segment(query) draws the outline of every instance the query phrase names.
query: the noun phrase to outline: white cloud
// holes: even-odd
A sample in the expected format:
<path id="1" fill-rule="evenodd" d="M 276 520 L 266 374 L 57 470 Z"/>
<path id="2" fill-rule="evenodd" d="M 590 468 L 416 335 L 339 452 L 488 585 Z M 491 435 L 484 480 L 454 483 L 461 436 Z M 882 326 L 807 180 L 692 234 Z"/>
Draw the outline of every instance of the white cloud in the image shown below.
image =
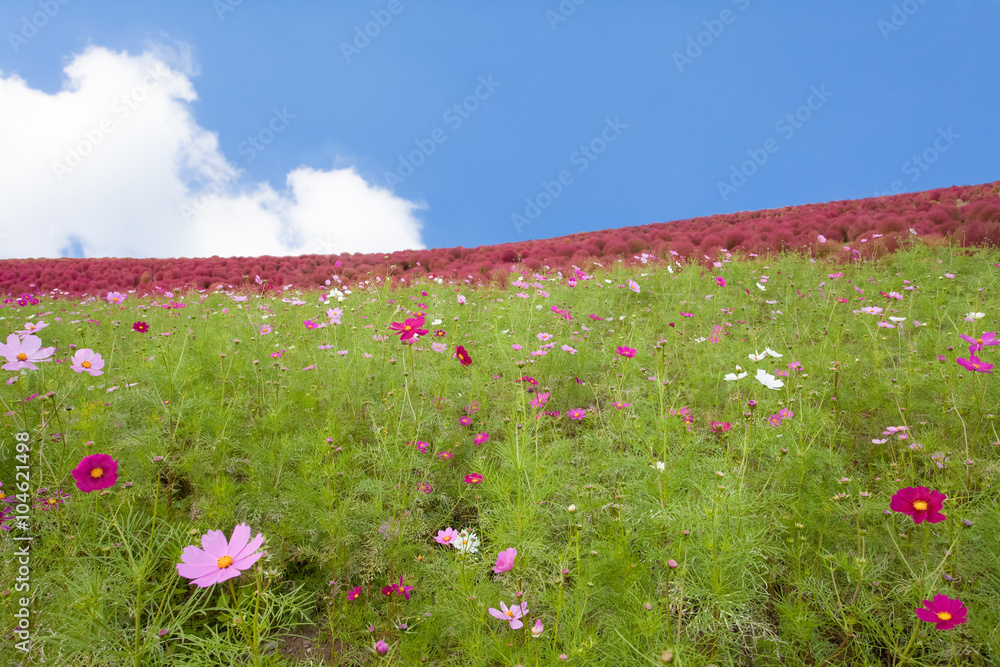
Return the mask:
<path id="1" fill-rule="evenodd" d="M 197 97 L 191 78 L 196 73 L 188 53 L 155 49 L 136 56 L 91 46 L 68 61 L 63 89 L 53 95 L 34 89 L 16 74 L 0 75 L 0 257 L 56 257 L 82 252 L 83 256 L 176 257 L 372 252 L 424 247 L 420 234 L 421 223 L 413 213 L 423 206 L 396 196 L 386 189 L 366 182 L 352 167 L 324 170 L 300 166 L 287 174 L 285 191 L 277 191 L 268 183 L 248 183 L 240 169 L 220 152 L 217 135 L 199 126 L 189 106 Z M 292 119 L 272 117 L 271 129 L 296 122 Z"/>

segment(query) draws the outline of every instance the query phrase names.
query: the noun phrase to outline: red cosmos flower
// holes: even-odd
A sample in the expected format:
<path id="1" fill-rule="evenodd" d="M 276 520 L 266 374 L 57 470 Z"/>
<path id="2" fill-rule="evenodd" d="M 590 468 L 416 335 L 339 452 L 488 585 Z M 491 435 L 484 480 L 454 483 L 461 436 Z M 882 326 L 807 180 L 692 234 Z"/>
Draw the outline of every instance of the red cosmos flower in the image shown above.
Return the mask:
<path id="1" fill-rule="evenodd" d="M 434 336 L 439 337 L 446 337 L 446 332 L 443 330 L 438 330 L 434 331 Z"/>
<path id="2" fill-rule="evenodd" d="M 406 319 L 403 323 L 393 322 L 389 327 L 390 330 L 400 332 L 400 341 L 410 340 L 414 335 L 418 335 L 422 336 L 427 334 L 428 330 L 420 328 L 424 325 L 425 316 L 421 313 L 413 317 Z"/>
<path id="3" fill-rule="evenodd" d="M 967 608 L 957 599 L 952 599 L 940 594 L 935 596 L 933 601 L 923 600 L 925 608 L 915 608 L 915 614 L 923 621 L 935 623 L 938 630 L 947 630 L 967 621 Z"/>
<path id="4" fill-rule="evenodd" d="M 118 477 L 117 472 L 118 462 L 108 455 L 104 454 L 95 454 L 84 457 L 72 474 L 79 489 L 85 493 L 108 488 L 114 485 Z"/>
<path id="5" fill-rule="evenodd" d="M 891 510 L 909 515 L 913 518 L 915 524 L 919 524 L 926 519 L 929 523 L 936 523 L 944 520 L 946 516 L 941 511 L 946 495 L 937 490 L 931 491 L 928 487 L 908 487 L 901 489 L 891 498 L 890 505 Z"/>
<path id="6" fill-rule="evenodd" d="M 471 358 L 462 345 L 456 346 L 456 351 L 454 357 L 458 358 L 463 366 L 471 365 L 472 361 Z"/>

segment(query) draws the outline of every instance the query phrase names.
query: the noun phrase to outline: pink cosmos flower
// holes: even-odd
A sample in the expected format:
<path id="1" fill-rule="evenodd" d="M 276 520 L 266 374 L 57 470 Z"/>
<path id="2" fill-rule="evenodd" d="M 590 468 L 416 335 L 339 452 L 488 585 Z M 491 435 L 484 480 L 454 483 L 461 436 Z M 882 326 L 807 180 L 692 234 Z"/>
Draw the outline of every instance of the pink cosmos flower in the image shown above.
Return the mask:
<path id="1" fill-rule="evenodd" d="M 22 339 L 16 334 L 12 333 L 8 335 L 6 344 L 0 344 L 0 354 L 7 359 L 7 363 L 2 366 L 3 370 L 17 371 L 22 369 L 37 370 L 33 362 L 49 361 L 55 349 L 54 347 L 41 348 L 42 343 L 41 339 L 33 335 L 27 335 Z"/>
<path id="2" fill-rule="evenodd" d="M 938 630 L 947 630 L 967 621 L 967 608 L 957 599 L 951 599 L 943 595 L 939 594 L 934 597 L 933 601 L 923 600 L 925 607 L 915 609 L 916 616 L 926 622 L 935 623 Z"/>
<path id="3" fill-rule="evenodd" d="M 430 331 L 422 328 L 425 318 L 423 313 L 420 313 L 414 317 L 408 318 L 402 323 L 394 322 L 389 326 L 389 330 L 400 332 L 400 341 L 410 340 L 414 335 L 424 336 Z"/>
<path id="4" fill-rule="evenodd" d="M 685 317 L 693 317 L 693 313 L 688 313 L 681 311 L 680 314 L 681 315 Z"/>
<path id="5" fill-rule="evenodd" d="M 724 278 L 720 276 L 719 276 L 715 279 L 717 284 L 721 287 L 725 287 L 726 286 L 726 282 Z"/>
<path id="6" fill-rule="evenodd" d="M 632 358 L 636 355 L 636 350 L 632 348 L 625 346 L 620 346 L 616 348 L 616 353 L 624 357 L 628 358 Z"/>
<path id="7" fill-rule="evenodd" d="M 97 490 L 102 490 L 113 486 L 117 479 L 117 472 L 118 462 L 107 454 L 95 454 L 84 457 L 72 473 L 78 488 L 85 493 Z"/>
<path id="8" fill-rule="evenodd" d="M 447 450 L 438 453 L 437 455 L 440 460 L 444 460 L 453 458 L 453 453 L 451 450 Z"/>
<path id="9" fill-rule="evenodd" d="M 259 532 L 254 539 L 250 540 L 251 530 L 247 524 L 241 523 L 234 528 L 231 539 L 227 541 L 223 532 L 219 530 L 211 531 L 202 536 L 202 548 L 190 545 L 183 550 L 181 558 L 182 562 L 176 565 L 179 575 L 192 580 L 191 583 L 203 588 L 237 577 L 245 570 L 250 568 L 264 553 L 257 551 L 264 542 L 264 537 Z"/>
<path id="10" fill-rule="evenodd" d="M 904 513 L 912 517 L 915 524 L 919 524 L 926 520 L 930 523 L 937 523 L 947 518 L 941 511 L 946 495 L 937 490 L 931 490 L 926 487 L 907 487 L 899 490 L 891 497 L 890 506 L 891 511 Z"/>
<path id="11" fill-rule="evenodd" d="M 964 334 L 960 335 L 960 338 L 972 344 L 970 347 L 970 354 L 974 353 L 986 346 L 1000 345 L 1000 338 L 997 338 L 995 332 L 985 332 L 975 339 Z"/>
<path id="12" fill-rule="evenodd" d="M 447 546 L 453 546 L 459 535 L 459 533 L 449 526 L 446 530 L 438 531 L 435 541 L 439 544 Z"/>
<path id="13" fill-rule="evenodd" d="M 469 484 L 478 484 L 482 482 L 484 478 L 481 474 L 476 473 L 472 473 L 465 476 L 464 481 Z"/>
<path id="14" fill-rule="evenodd" d="M 572 419 L 577 420 L 583 420 L 586 414 L 586 410 L 584 409 L 574 408 L 567 411 L 567 415 Z"/>
<path id="15" fill-rule="evenodd" d="M 494 617 L 503 621 L 509 621 L 511 630 L 522 629 L 523 624 L 520 619 L 529 612 L 526 604 L 512 606 L 508 609 L 505 604 L 501 601 L 501 611 L 490 607 L 488 612 Z"/>
<path id="16" fill-rule="evenodd" d="M 472 420 L 469 416 L 464 416 L 459 419 L 459 424 L 465 426 L 471 425 L 472 424 Z"/>
<path id="17" fill-rule="evenodd" d="M 260 335 L 266 335 L 270 333 L 274 329 L 269 325 L 264 324 L 259 330 Z"/>
<path id="18" fill-rule="evenodd" d="M 347 601 L 350 602 L 355 600 L 359 598 L 361 594 L 361 590 L 360 585 L 352 589 L 348 589 L 347 594 Z"/>
<path id="19" fill-rule="evenodd" d="M 477 446 L 481 446 L 481 445 L 486 443 L 489 439 L 489 434 L 485 432 L 481 432 L 474 437 L 474 442 Z"/>
<path id="20" fill-rule="evenodd" d="M 427 448 L 429 443 L 422 441 L 417 441 L 415 444 L 416 448 L 422 453 L 427 453 Z"/>
<path id="21" fill-rule="evenodd" d="M 973 354 L 970 354 L 968 359 L 961 358 L 957 358 L 956 361 L 959 365 L 968 370 L 985 373 L 993 373 L 993 364 L 986 363 Z M 3 368 L 7 368 L 6 364 Z"/>
<path id="22" fill-rule="evenodd" d="M 512 547 L 498 553 L 496 564 L 493 569 L 493 573 L 501 573 L 510 571 L 512 569 L 517 553 L 517 549 Z"/>
<path id="23" fill-rule="evenodd" d="M 80 373 L 88 373 L 92 376 L 98 376 L 103 374 L 102 370 L 105 364 L 101 355 L 88 348 L 83 348 L 76 351 L 72 358 L 71 370 Z"/>
<path id="24" fill-rule="evenodd" d="M 21 336 L 33 334 L 37 334 L 41 330 L 47 327 L 49 325 L 43 321 L 40 321 L 36 323 L 26 322 L 22 330 L 16 332 Z"/>
<path id="25" fill-rule="evenodd" d="M 620 411 L 622 409 L 630 406 L 630 403 L 620 402 L 617 401 L 612 403 L 612 405 L 617 408 L 616 409 Z"/>
<path id="26" fill-rule="evenodd" d="M 531 405 L 534 409 L 538 409 L 545 405 L 545 403 L 549 400 L 550 396 L 550 392 L 539 392 L 531 401 Z"/>
<path id="27" fill-rule="evenodd" d="M 126 299 L 126 295 L 120 293 L 115 291 L 109 291 L 106 296 L 107 301 L 111 303 L 120 304 Z"/>

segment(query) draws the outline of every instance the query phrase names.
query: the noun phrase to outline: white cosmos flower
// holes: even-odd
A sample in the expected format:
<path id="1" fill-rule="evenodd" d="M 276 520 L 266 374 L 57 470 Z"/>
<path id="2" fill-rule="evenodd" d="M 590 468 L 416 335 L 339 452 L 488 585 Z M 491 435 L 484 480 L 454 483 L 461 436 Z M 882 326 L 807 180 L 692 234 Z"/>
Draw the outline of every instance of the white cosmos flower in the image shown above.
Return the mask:
<path id="1" fill-rule="evenodd" d="M 655 465 L 656 468 L 660 471 L 665 471 L 665 462 L 661 461 L 657 461 Z"/>
<path id="2" fill-rule="evenodd" d="M 674 273 L 673 268 L 670 266 L 668 266 L 667 269 L 670 274 Z"/>
<path id="3" fill-rule="evenodd" d="M 985 313 L 979 312 L 971 312 L 967 313 L 964 319 L 970 322 L 977 320 L 985 316 Z"/>
<path id="4" fill-rule="evenodd" d="M 453 542 L 453 546 L 462 553 L 477 553 L 480 541 L 474 532 L 470 532 L 466 529 L 459 532 L 459 539 Z"/>
<path id="5" fill-rule="evenodd" d="M 439 318 L 437 319 L 436 319 L 432 322 L 431 323 L 432 326 L 437 326 L 442 324 L 442 320 Z"/>
<path id="6" fill-rule="evenodd" d="M 889 319 L 892 321 L 897 323 L 902 322 L 906 320 L 906 319 L 907 318 L 890 316 Z"/>
<path id="7" fill-rule="evenodd" d="M 779 358 L 783 356 L 783 354 L 778 353 L 774 351 L 768 347 L 766 347 L 764 352 L 772 357 L 777 358 Z"/>
<path id="8" fill-rule="evenodd" d="M 738 375 L 734 373 L 729 373 L 725 375 L 724 380 L 727 381 L 736 381 L 748 375 L 748 373 L 744 371 Z"/>
<path id="9" fill-rule="evenodd" d="M 759 282 L 757 282 L 756 285 L 761 291 L 766 291 L 766 287 Z"/>
<path id="10" fill-rule="evenodd" d="M 766 351 L 763 353 L 753 353 L 748 356 L 750 360 L 755 361 L 760 361 L 767 357 Z"/>
<path id="11" fill-rule="evenodd" d="M 774 376 L 768 373 L 762 369 L 758 369 L 756 375 L 756 379 L 765 386 L 771 389 L 778 389 L 785 385 L 781 380 L 777 380 Z"/>
<path id="12" fill-rule="evenodd" d="M 694 342 L 699 343 L 703 342 L 708 339 L 704 337 L 694 338 Z"/>

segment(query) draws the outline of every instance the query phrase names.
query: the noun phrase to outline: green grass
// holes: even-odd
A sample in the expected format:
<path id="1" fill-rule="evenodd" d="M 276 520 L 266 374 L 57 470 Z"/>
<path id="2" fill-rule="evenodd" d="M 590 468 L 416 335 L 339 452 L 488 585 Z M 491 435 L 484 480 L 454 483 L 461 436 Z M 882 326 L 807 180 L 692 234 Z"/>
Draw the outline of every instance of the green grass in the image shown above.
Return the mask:
<path id="1" fill-rule="evenodd" d="M 355 286 L 342 303 L 318 303 L 319 292 L 273 296 L 253 293 L 241 304 L 223 293 L 187 294 L 184 309 L 162 309 L 132 295 L 124 303 L 53 301 L 0 313 L 10 334 L 33 312 L 50 325 L 38 335 L 65 360 L 71 343 L 103 354 L 105 375 L 91 378 L 48 360 L 0 390 L 5 405 L 0 482 L 15 492 L 16 433 L 27 431 L 31 497 L 41 487 L 71 493 L 57 510 L 30 512 L 30 528 L 2 533 L 0 632 L 13 637 L 20 598 L 15 536 L 30 536 L 31 651 L 20 652 L 11 637 L 0 644 L 0 662 L 64 665 L 355 665 L 379 660 L 398 665 L 553 665 L 634 665 L 657 664 L 669 649 L 675 665 L 987 665 L 1000 663 L 1000 515 L 994 481 L 1000 468 L 997 377 L 960 368 L 954 358 L 968 355 L 959 334 L 997 330 L 998 253 L 916 245 L 876 262 L 836 265 L 794 256 L 726 262 L 720 269 L 658 265 L 600 268 L 572 289 L 550 272 L 544 290 L 429 283 L 412 286 Z M 265 536 L 266 557 L 236 580 L 201 590 L 176 575 L 182 549 L 209 530 L 231 531 L 241 521 Z M 945 521 L 931 525 L 888 510 L 891 495 L 905 486 L 925 486 L 946 492 Z M 70 473 L 84 455 L 107 453 L 119 461 L 119 481 L 105 494 L 79 492 Z M 945 632 L 917 620 L 913 610 L 938 593 L 963 600 L 969 621 Z M 420 303 L 447 336 L 404 346 L 386 328 Z M 474 530 L 483 543 L 467 557 L 432 540 L 445 527 Z M 530 608 L 520 631 L 490 616 L 486 609 L 520 601 Z M 536 378 L 561 417 L 537 416 L 524 376 Z M 775 391 L 754 380 L 755 369 L 785 370 L 793 360 L 801 363 Z M 877 328 L 878 316 L 851 312 L 869 304 L 906 318 L 899 329 Z M 512 572 L 493 574 L 496 554 L 511 546 L 519 552 Z M 324 322 L 330 305 L 343 308 L 343 323 L 309 331 L 302 320 Z M 409 600 L 379 590 L 400 577 L 414 589 Z M 540 331 L 554 335 L 546 356 L 532 357 Z M 753 362 L 747 356 L 767 346 L 784 356 Z M 881 435 L 887 426 L 909 426 L 909 440 Z M 465 368 L 451 354 L 463 344 L 474 361 Z M 776 427 L 767 419 L 783 407 L 795 415 Z M 736 383 L 722 380 L 739 365 L 750 374 Z M 614 354 L 620 344 L 639 350 L 632 360 Z M 986 347 L 980 358 L 996 363 L 1000 347 Z M 383 659 L 371 649 L 380 638 L 391 646 Z M 725 332 L 717 344 L 705 339 L 715 324 Z M 728 433 L 711 432 L 711 421 L 732 423 Z M 528 634 L 537 618 L 545 625 L 540 640 Z M 694 421 L 665 415 L 686 406 Z M 974 324 L 962 320 L 970 310 L 987 313 Z M 564 416 L 572 408 L 587 409 L 580 422 Z M 491 439 L 477 448 L 472 436 L 485 430 Z M 930 458 L 937 451 L 949 456 L 945 469 Z M 484 476 L 479 486 L 462 481 L 471 472 Z M 361 598 L 347 602 L 347 589 L 360 586 Z M 572 322 L 551 311 L 553 304 L 572 313 Z M 151 325 L 148 334 L 131 330 L 140 319 Z M 901 301 L 879 297 L 879 291 L 903 293 Z M 431 341 L 449 345 L 444 354 L 430 351 Z M 641 294 L 617 285 L 636 279 Z M 429 442 L 426 455 L 408 443 Z"/>

